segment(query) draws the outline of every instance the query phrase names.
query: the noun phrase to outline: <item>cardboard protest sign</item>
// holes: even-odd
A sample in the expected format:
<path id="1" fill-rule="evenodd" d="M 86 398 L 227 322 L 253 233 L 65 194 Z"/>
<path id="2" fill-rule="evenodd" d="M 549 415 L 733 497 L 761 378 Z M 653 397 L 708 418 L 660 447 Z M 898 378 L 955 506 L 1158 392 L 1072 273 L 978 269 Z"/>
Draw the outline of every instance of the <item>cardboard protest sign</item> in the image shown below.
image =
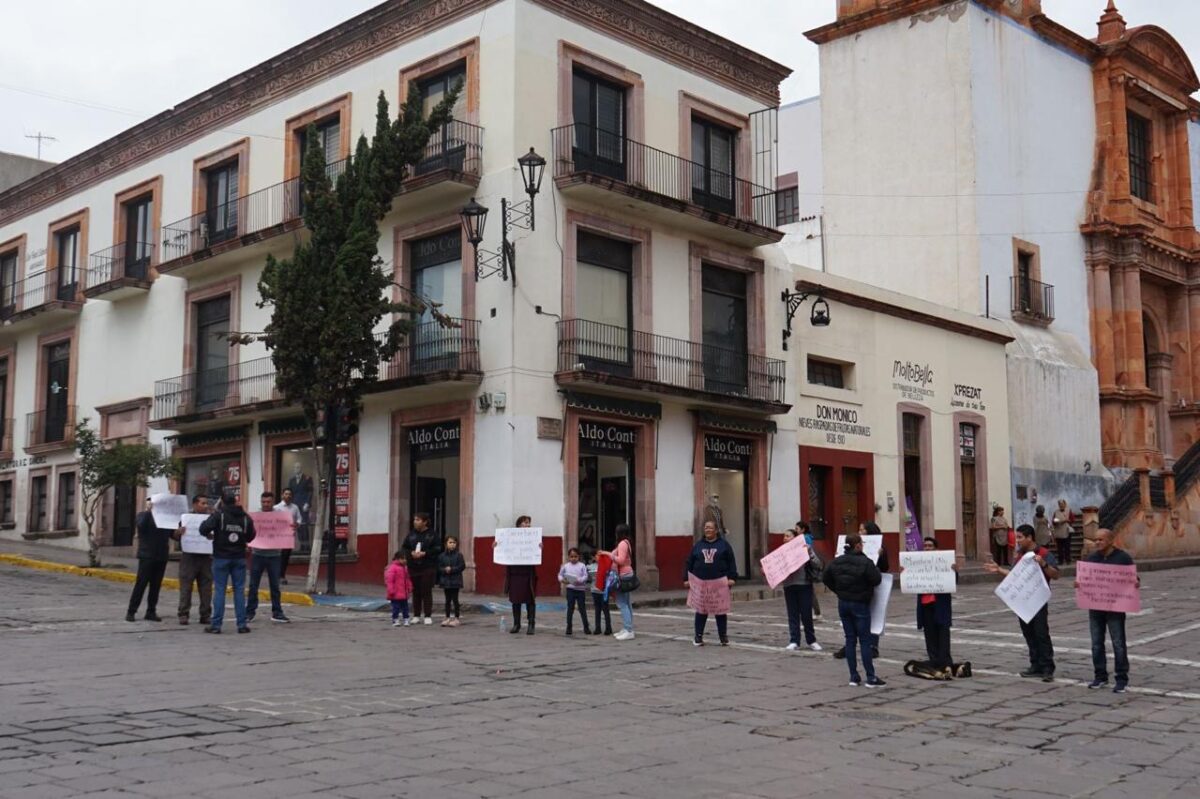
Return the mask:
<path id="1" fill-rule="evenodd" d="M 151 496 L 151 510 L 156 527 L 161 529 L 176 530 L 179 526 L 181 516 L 189 511 L 188 497 L 182 495 L 178 495 L 161 493 Z"/>
<path id="2" fill-rule="evenodd" d="M 1076 606 L 1082 609 L 1125 613 L 1141 611 L 1137 572 L 1135 565 L 1122 565 L 1095 563 L 1080 560 L 1076 565 L 1076 579 L 1078 586 L 1076 593 Z"/>
<path id="3" fill-rule="evenodd" d="M 184 553 L 195 554 L 204 554 L 211 555 L 213 551 L 213 542 L 201 535 L 199 531 L 200 524 L 209 517 L 204 514 L 184 513 L 181 518 L 180 525 L 185 529 L 180 541 L 181 548 Z"/>
<path id="4" fill-rule="evenodd" d="M 809 552 L 803 536 L 797 536 L 764 557 L 760 561 L 764 578 L 772 589 L 776 588 L 780 583 L 808 562 L 809 558 Z"/>
<path id="5" fill-rule="evenodd" d="M 248 545 L 253 549 L 294 549 L 295 540 L 292 515 L 286 511 L 272 511 L 270 512 L 252 512 L 248 514 L 253 522 L 255 530 L 255 539 Z"/>
<path id="6" fill-rule="evenodd" d="M 870 606 L 870 632 L 876 635 L 882 635 L 885 626 L 887 610 L 893 585 L 894 575 L 887 573 L 883 573 L 880 585 L 875 587 Z"/>
<path id="7" fill-rule="evenodd" d="M 939 550 L 937 551 L 901 552 L 899 556 L 902 570 L 900 575 L 901 591 L 905 594 L 922 594 L 955 593 L 957 586 L 956 574 L 953 569 L 956 553 L 952 550 Z"/>
<path id="8" fill-rule="evenodd" d="M 493 554 L 493 562 L 499 565 L 540 565 L 542 561 L 542 528 L 530 527 L 526 528 L 500 528 L 495 531 L 495 546 Z"/>
<path id="9" fill-rule="evenodd" d="M 1051 591 L 1040 566 L 1035 562 L 1033 553 L 1026 553 L 995 590 L 995 594 L 1015 613 L 1027 624 L 1048 602 L 1051 595 Z"/>
<path id="10" fill-rule="evenodd" d="M 873 562 L 877 561 L 881 550 L 883 546 L 883 535 L 864 535 L 862 537 L 864 542 L 863 549 L 864 554 Z M 840 556 L 844 553 L 846 535 L 839 535 L 834 557 Z"/>
<path id="11" fill-rule="evenodd" d="M 726 578 L 720 578 L 709 580 L 702 580 L 689 573 L 688 578 L 689 591 L 686 605 L 698 613 L 707 614 L 724 615 L 729 613 L 731 606 L 731 593 Z"/>

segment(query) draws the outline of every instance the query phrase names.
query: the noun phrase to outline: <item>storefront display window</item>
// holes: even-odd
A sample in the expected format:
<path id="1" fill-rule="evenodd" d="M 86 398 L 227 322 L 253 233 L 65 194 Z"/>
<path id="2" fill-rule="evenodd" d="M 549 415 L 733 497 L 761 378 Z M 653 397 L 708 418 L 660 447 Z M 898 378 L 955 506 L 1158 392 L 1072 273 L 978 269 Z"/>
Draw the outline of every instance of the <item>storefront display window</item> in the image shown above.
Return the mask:
<path id="1" fill-rule="evenodd" d="M 210 506 L 214 507 L 226 488 L 231 489 L 241 502 L 242 461 L 239 453 L 211 458 L 190 459 L 185 462 L 185 491 L 188 496 L 204 495 L 209 498 Z"/>
<path id="2" fill-rule="evenodd" d="M 276 447 L 275 452 L 276 462 L 275 466 L 276 484 L 273 488 L 277 498 L 281 497 L 283 490 L 290 489 L 293 494 L 293 501 L 301 510 L 305 522 L 297 530 L 295 552 L 301 553 L 310 551 L 312 540 L 312 531 L 316 525 L 317 503 L 316 489 L 317 461 L 320 451 L 309 447 Z"/>

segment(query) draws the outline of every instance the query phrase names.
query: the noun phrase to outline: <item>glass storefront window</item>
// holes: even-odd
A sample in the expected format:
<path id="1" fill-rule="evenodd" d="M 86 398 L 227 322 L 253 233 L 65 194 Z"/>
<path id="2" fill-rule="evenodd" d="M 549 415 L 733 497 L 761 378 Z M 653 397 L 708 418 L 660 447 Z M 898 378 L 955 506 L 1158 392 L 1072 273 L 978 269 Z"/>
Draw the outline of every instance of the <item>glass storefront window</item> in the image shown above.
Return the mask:
<path id="1" fill-rule="evenodd" d="M 312 531 L 316 525 L 317 503 L 316 489 L 317 461 L 321 451 L 308 447 L 285 447 L 276 447 L 275 454 L 275 464 L 276 484 L 273 488 L 277 501 L 281 501 L 283 489 L 290 489 L 293 494 L 293 502 L 300 508 L 306 522 L 297 529 L 295 552 L 301 553 L 310 551 L 312 540 Z"/>
<path id="2" fill-rule="evenodd" d="M 241 458 L 239 454 L 228 455 L 202 459 L 190 459 L 185 462 L 185 491 L 188 496 L 203 495 L 209 498 L 210 506 L 215 507 L 225 488 L 231 488 L 241 501 Z"/>

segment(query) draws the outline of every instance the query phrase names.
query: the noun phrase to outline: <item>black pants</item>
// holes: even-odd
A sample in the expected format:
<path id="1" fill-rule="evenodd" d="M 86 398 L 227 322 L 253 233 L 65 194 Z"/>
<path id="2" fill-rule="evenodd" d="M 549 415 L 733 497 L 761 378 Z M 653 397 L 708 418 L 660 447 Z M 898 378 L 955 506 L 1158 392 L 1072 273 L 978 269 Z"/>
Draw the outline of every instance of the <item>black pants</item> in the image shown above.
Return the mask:
<path id="1" fill-rule="evenodd" d="M 590 634 L 590 628 L 588 622 L 586 608 L 586 602 L 587 592 L 568 589 L 566 592 L 567 601 L 566 624 L 566 630 L 568 633 L 572 632 L 573 626 L 573 617 L 575 609 L 577 606 L 583 629 L 585 634 Z"/>
<path id="2" fill-rule="evenodd" d="M 604 623 L 603 630 L 606 635 L 611 635 L 611 616 L 609 603 L 603 594 L 594 592 L 593 591 L 592 596 L 594 608 L 594 629 L 598 631 L 601 629 L 601 617 L 602 613 Z"/>
<path id="3" fill-rule="evenodd" d="M 433 589 L 436 578 L 436 572 L 432 569 L 411 569 L 410 576 L 413 586 L 413 616 L 418 619 L 422 616 L 431 617 L 433 612 Z"/>
<path id="4" fill-rule="evenodd" d="M 800 629 L 802 623 L 806 644 L 813 644 L 816 640 L 813 619 L 813 611 L 814 589 L 811 584 L 784 586 L 784 596 L 787 610 L 789 633 L 789 643 L 800 644 Z"/>
<path id="5" fill-rule="evenodd" d="M 461 589 L 457 588 L 444 588 L 444 597 L 445 617 L 450 619 L 452 606 L 453 608 L 453 614 L 454 618 L 460 618 L 460 611 L 459 594 Z"/>
<path id="6" fill-rule="evenodd" d="M 156 560 L 148 558 L 139 558 L 136 578 L 128 609 L 128 614 L 136 614 L 142 601 L 143 596 L 148 588 L 149 592 L 146 603 L 146 615 L 155 615 L 162 582 L 168 564 L 168 560 Z"/>
<path id="7" fill-rule="evenodd" d="M 283 549 L 281 552 L 281 581 L 286 584 L 287 580 L 287 570 L 289 566 L 293 549 Z"/>
<path id="8" fill-rule="evenodd" d="M 1029 649 L 1030 669 L 1041 674 L 1052 675 L 1055 671 L 1053 646 L 1048 625 L 1048 605 L 1042 608 L 1028 623 L 1020 620 L 1020 627 Z"/>
<path id="9" fill-rule="evenodd" d="M 1108 677 L 1106 657 L 1105 637 L 1106 631 L 1112 643 L 1114 658 L 1115 675 L 1117 683 L 1128 683 L 1129 667 L 1125 628 L 1126 614 L 1122 612 L 1111 612 L 1088 610 L 1095 680 L 1107 681 Z"/>
<path id="10" fill-rule="evenodd" d="M 694 623 L 695 635 L 698 637 L 702 637 L 704 633 L 708 618 L 708 614 L 695 613 Z M 719 639 L 724 640 L 727 636 L 727 614 L 717 614 L 715 617 Z"/>
<path id="11" fill-rule="evenodd" d="M 250 578 L 246 589 L 247 593 L 246 610 L 248 617 L 253 617 L 256 613 L 259 602 L 259 593 L 263 575 L 266 573 L 273 618 L 279 618 L 284 616 L 281 603 L 280 574 L 281 559 L 277 556 L 265 556 L 253 554 L 251 558 L 251 567 Z"/>
<path id="12" fill-rule="evenodd" d="M 1057 551 L 1057 557 L 1060 565 L 1069 563 L 1071 559 L 1071 537 L 1063 539 L 1055 539 Z"/>
<path id="13" fill-rule="evenodd" d="M 514 623 L 514 629 L 519 628 L 521 623 L 521 604 L 512 604 L 512 611 Z M 528 621 L 531 627 L 535 622 L 535 603 L 530 602 L 523 605 L 527 610 Z"/>
<path id="14" fill-rule="evenodd" d="M 1007 543 L 1003 544 L 999 544 L 992 540 L 991 544 L 993 560 L 999 565 L 1005 566 L 1009 565 L 1009 556 L 1008 558 L 1009 549 Z"/>
<path id="15" fill-rule="evenodd" d="M 921 621 L 924 634 L 928 658 L 931 664 L 936 668 L 947 668 L 952 665 L 951 652 L 951 630 L 949 626 L 939 624 L 936 620 L 936 605 L 931 603 L 920 606 Z"/>

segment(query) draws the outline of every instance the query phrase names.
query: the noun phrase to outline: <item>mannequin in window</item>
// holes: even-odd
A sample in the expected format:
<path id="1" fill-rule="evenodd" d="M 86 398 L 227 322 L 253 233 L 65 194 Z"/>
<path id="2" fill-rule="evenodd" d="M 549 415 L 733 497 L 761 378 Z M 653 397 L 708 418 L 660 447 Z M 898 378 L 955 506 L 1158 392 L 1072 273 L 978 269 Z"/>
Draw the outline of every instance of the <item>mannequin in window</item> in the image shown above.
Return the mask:
<path id="1" fill-rule="evenodd" d="M 723 521 L 723 514 L 720 507 L 718 494 L 712 494 L 704 511 L 704 517 L 702 522 L 712 521 L 716 524 L 718 532 L 721 536 L 725 536 L 727 531 Z"/>

